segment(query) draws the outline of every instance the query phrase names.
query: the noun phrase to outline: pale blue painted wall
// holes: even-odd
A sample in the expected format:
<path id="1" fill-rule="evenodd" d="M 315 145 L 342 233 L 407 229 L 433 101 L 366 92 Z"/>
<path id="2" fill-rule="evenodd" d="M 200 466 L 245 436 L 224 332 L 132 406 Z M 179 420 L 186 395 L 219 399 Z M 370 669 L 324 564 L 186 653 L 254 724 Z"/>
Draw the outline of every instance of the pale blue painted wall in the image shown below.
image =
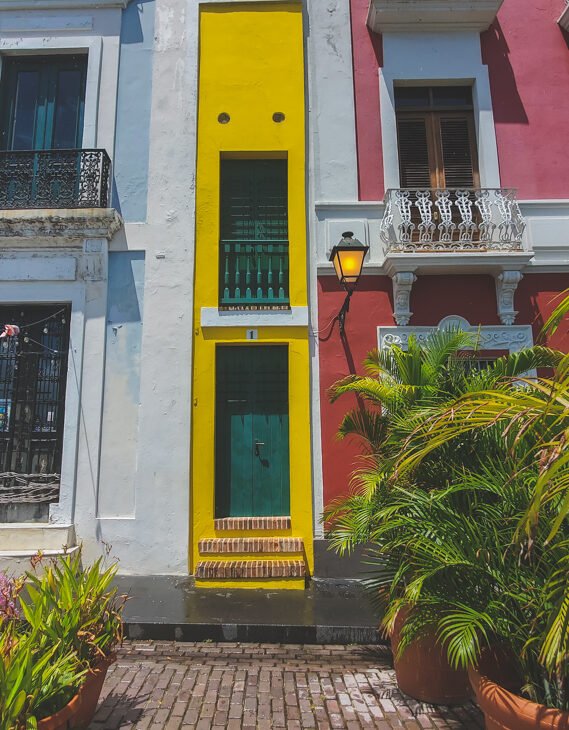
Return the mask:
<path id="1" fill-rule="evenodd" d="M 103 400 L 103 420 L 100 473 L 97 510 L 99 517 L 133 517 L 135 513 L 135 481 L 138 435 L 138 415 L 140 403 L 140 382 L 145 260 L 143 252 L 135 251 L 109 252 L 104 395 Z M 120 491 L 116 487 L 117 483 L 121 485 Z"/>
<path id="2" fill-rule="evenodd" d="M 133 0 L 123 12 L 118 83 L 117 117 L 114 162 L 114 205 L 128 222 L 142 222 L 146 221 L 147 203 L 150 126 L 152 87 L 152 67 L 155 11 L 155 0 Z"/>

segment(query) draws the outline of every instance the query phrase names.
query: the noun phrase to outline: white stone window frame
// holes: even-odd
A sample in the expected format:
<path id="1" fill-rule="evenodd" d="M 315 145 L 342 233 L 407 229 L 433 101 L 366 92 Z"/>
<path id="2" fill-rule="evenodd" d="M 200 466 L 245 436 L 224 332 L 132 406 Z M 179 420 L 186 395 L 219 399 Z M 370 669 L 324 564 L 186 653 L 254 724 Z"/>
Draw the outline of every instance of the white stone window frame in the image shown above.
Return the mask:
<path id="1" fill-rule="evenodd" d="M 534 345 L 532 325 L 472 325 L 463 317 L 456 315 L 450 315 L 443 318 L 436 326 L 378 326 L 378 346 L 380 350 L 395 345 L 407 350 L 410 336 L 414 336 L 419 344 L 425 344 L 429 336 L 435 331 L 449 329 L 459 329 L 471 333 L 477 337 L 479 349 L 483 351 L 507 351 L 512 354 Z M 536 371 L 530 371 L 526 374 L 531 377 L 536 377 Z"/>
<path id="2" fill-rule="evenodd" d="M 406 33 L 387 33 L 383 34 L 384 66 L 379 69 L 380 111 L 385 190 L 400 187 L 398 144 L 394 92 L 395 86 L 471 85 L 472 89 L 479 169 L 480 187 L 495 188 L 501 187 L 497 146 L 488 69 L 482 62 L 479 32 L 411 32 Z"/>
<path id="3" fill-rule="evenodd" d="M 65 414 L 63 431 L 60 488 L 58 502 L 50 505 L 49 523 L 69 525 L 73 523 L 75 480 L 77 464 L 77 443 L 80 423 L 81 401 L 81 375 L 83 368 L 85 288 L 82 281 L 75 281 L 75 258 L 66 255 L 64 262 L 60 257 L 59 265 L 55 259 L 43 259 L 44 269 L 43 277 L 61 277 L 62 281 L 30 281 L 6 280 L 11 274 L 6 275 L 4 267 L 0 265 L 0 280 L 2 284 L 2 305 L 12 305 L 24 302 L 29 305 L 38 304 L 59 304 L 71 306 L 70 332 L 67 378 L 64 409 Z M 25 265 L 25 259 L 21 262 Z"/>
<path id="4" fill-rule="evenodd" d="M 75 6 L 82 11 L 79 15 L 70 8 L 46 11 L 44 4 L 24 12 L 19 6 L 12 8 L 0 2 L 0 57 L 0 75 L 2 70 L 2 60 L 7 57 L 23 57 L 36 55 L 83 54 L 87 57 L 87 66 L 82 148 L 104 148 L 112 159 L 114 147 L 122 10 L 118 7 L 90 7 L 86 4 Z"/>

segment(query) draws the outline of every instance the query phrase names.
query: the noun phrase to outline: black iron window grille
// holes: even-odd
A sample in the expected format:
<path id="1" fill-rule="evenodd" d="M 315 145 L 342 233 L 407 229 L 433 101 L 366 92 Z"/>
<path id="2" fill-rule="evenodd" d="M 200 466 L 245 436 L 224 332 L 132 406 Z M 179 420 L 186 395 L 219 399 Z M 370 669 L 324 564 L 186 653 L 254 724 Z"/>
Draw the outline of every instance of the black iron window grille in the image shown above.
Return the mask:
<path id="1" fill-rule="evenodd" d="M 0 307 L 0 332 L 5 331 L 7 325 L 16 325 L 20 332 L 0 337 L 0 506 L 22 503 L 44 504 L 58 501 L 60 487 L 66 383 L 69 342 L 70 307 L 66 305 L 15 305 Z"/>
<path id="2" fill-rule="evenodd" d="M 109 203 L 111 161 L 104 149 L 62 149 L 58 150 L 0 151 L 0 209 L 92 208 L 106 208 Z"/>

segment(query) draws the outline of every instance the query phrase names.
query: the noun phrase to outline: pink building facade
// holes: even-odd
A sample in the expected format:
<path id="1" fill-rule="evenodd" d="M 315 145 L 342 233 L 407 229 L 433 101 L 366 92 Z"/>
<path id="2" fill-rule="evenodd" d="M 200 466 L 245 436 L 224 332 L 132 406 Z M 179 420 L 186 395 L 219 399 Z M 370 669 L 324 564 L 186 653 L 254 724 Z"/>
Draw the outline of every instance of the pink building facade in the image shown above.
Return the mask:
<path id="1" fill-rule="evenodd" d="M 443 4 L 425 0 L 348 0 L 334 4 L 338 34 L 335 51 L 329 50 L 329 70 L 316 68 L 313 95 L 319 112 L 313 122 L 315 172 L 314 219 L 317 264 L 315 350 L 315 399 L 322 414 L 313 445 L 322 452 L 321 474 L 315 466 L 315 485 L 321 484 L 321 505 L 346 492 L 358 445 L 335 439 L 338 425 L 349 404 L 347 398 L 330 405 L 326 391 L 335 380 L 351 372 L 361 372 L 363 358 L 372 348 L 405 342 L 410 333 L 421 336 L 449 321 L 479 330 L 485 353 L 500 355 L 536 342 L 544 322 L 569 284 L 569 146 L 565 135 L 569 122 L 569 33 L 564 1 L 547 0 L 537 5 L 529 0 L 451 0 Z M 345 299 L 326 256 L 343 231 L 350 231 L 370 248 L 363 276 L 351 302 L 344 338 L 329 326 Z M 560 328 L 550 344 L 569 350 L 569 331 Z M 333 118 L 330 142 L 317 129 L 323 117 Z"/>

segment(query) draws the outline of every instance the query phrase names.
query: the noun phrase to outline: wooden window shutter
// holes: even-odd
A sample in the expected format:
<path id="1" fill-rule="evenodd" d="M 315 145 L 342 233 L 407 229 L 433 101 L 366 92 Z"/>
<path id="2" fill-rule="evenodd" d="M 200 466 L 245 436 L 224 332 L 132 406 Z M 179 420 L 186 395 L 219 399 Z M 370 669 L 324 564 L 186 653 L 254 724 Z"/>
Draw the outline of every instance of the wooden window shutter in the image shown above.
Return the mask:
<path id="1" fill-rule="evenodd" d="M 424 189 L 432 187 L 432 164 L 430 160 L 432 156 L 429 143 L 430 136 L 427 115 L 420 116 L 414 116 L 412 118 L 400 116 L 397 121 L 400 175 L 400 187 L 405 188 L 413 188 Z"/>
<path id="2" fill-rule="evenodd" d="M 440 150 L 442 158 L 442 171 L 445 179 L 440 181 L 441 186 L 449 188 L 469 188 L 476 187 L 478 183 L 474 138 L 474 133 L 471 115 L 441 115 L 439 119 L 440 139 Z"/>
<path id="3" fill-rule="evenodd" d="M 221 240 L 254 241 L 288 240 L 288 201 L 287 178 L 287 159 L 265 160 L 243 160 L 225 159 L 221 165 Z"/>

